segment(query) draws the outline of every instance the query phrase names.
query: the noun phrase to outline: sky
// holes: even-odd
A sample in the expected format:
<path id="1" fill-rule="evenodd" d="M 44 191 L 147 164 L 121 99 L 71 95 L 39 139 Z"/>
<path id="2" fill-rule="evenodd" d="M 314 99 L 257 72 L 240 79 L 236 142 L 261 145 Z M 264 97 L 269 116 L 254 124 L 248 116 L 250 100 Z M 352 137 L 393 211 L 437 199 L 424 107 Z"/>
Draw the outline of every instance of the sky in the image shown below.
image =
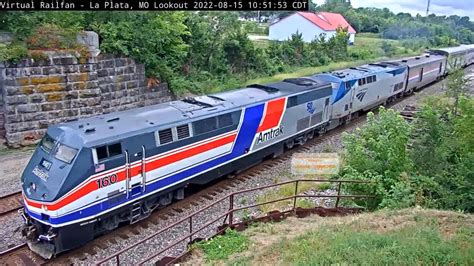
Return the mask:
<path id="1" fill-rule="evenodd" d="M 425 15 L 428 0 L 351 0 L 352 6 L 355 7 L 373 7 L 382 8 L 386 7 L 395 13 L 406 12 L 416 15 L 418 13 Z M 433 13 L 437 15 L 443 15 L 450 16 L 448 15 L 469 16 L 471 21 L 474 21 L 474 0 L 431 0 L 430 9 L 430 14 Z M 324 3 L 324 0 L 312 0 L 319 5 Z"/>

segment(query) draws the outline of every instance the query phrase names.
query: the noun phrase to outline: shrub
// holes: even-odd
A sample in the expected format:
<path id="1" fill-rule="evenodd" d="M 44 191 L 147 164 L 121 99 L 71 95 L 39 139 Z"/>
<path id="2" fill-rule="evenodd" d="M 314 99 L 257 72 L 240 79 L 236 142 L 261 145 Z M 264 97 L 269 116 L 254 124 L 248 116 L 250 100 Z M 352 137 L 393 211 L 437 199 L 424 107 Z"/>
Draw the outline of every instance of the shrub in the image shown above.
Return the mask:
<path id="1" fill-rule="evenodd" d="M 34 50 L 35 51 L 29 51 L 29 57 L 30 57 L 35 61 L 44 61 L 48 60 L 48 56 L 42 51 L 38 51 Z"/>
<path id="2" fill-rule="evenodd" d="M 16 63 L 18 62 L 22 59 L 27 57 L 28 53 L 27 49 L 24 45 L 20 44 L 10 44 L 8 45 L 4 44 L 0 44 L 0 61 L 5 62 L 9 62 Z"/>
<path id="3" fill-rule="evenodd" d="M 434 208 L 462 210 L 472 212 L 474 204 L 474 146 L 472 128 L 474 121 L 474 100 L 470 98 L 460 97 L 459 102 L 459 110 L 455 113 L 451 112 L 453 103 L 440 100 L 423 107 L 413 122 L 413 126 L 409 126 L 395 111 L 381 109 L 378 118 L 369 112 L 367 124 L 356 132 L 344 136 L 345 156 L 345 164 L 341 173 L 343 178 L 375 181 L 372 185 L 351 185 L 346 189 L 353 194 L 375 194 L 378 198 L 368 201 L 368 207 L 372 209 L 385 207 L 396 208 L 402 208 L 417 205 Z M 355 201 L 360 204 L 365 201 Z"/>
<path id="4" fill-rule="evenodd" d="M 39 50 L 60 49 L 69 49 L 77 47 L 76 37 L 78 32 L 76 29 L 66 29 L 62 28 L 57 25 L 53 24 L 43 24 L 37 27 L 36 27 L 32 35 L 27 38 L 26 42 L 29 49 Z"/>

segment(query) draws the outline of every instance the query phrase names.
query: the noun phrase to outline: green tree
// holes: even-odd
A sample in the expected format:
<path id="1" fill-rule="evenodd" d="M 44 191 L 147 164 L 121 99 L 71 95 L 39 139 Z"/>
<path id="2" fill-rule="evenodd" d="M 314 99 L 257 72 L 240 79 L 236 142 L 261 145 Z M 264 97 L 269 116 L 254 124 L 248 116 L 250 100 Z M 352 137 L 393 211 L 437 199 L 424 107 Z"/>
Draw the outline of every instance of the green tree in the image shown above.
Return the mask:
<path id="1" fill-rule="evenodd" d="M 448 76 L 447 89 L 447 93 L 446 91 L 447 96 L 451 97 L 454 99 L 453 110 L 452 108 L 453 114 L 456 114 L 459 105 L 459 101 L 460 97 L 465 96 L 469 93 L 469 89 L 470 79 L 464 75 L 464 70 L 462 69 L 458 69 L 454 71 Z"/>
<path id="2" fill-rule="evenodd" d="M 190 34 L 184 22 L 186 14 L 183 12 L 137 12 L 130 15 L 129 19 L 118 21 L 95 25 L 94 28 L 102 38 L 101 49 L 106 53 L 112 53 L 135 57 L 140 62 L 145 64 L 148 76 L 159 78 L 163 80 L 169 80 L 175 72 L 180 71 L 187 54 L 189 46 L 185 43 L 184 38 Z"/>
<path id="3" fill-rule="evenodd" d="M 413 139 L 410 152 L 416 174 L 428 177 L 431 186 L 421 183 L 417 185 L 425 201 L 424 206 L 435 208 L 473 210 L 472 204 L 473 200 L 472 191 L 474 187 L 474 147 L 472 129 L 474 122 L 474 100 L 466 97 L 459 97 L 459 108 L 456 115 L 451 112 L 452 106 L 446 101 L 442 101 L 438 98 L 424 106 L 414 122 L 411 135 Z"/>
<path id="4" fill-rule="evenodd" d="M 357 129 L 353 134 L 345 134 L 343 138 L 344 148 L 344 158 L 345 166 L 342 174 L 345 178 L 352 179 L 371 179 L 375 182 L 374 185 L 375 192 L 379 197 L 372 202 L 372 207 L 380 206 L 384 199 L 388 199 L 393 194 L 397 184 L 404 178 L 411 168 L 411 163 L 409 155 L 406 148 L 409 140 L 410 127 L 396 111 L 381 107 L 377 116 L 371 112 L 367 116 L 367 122 L 363 128 Z M 351 189 L 360 190 L 360 186 L 356 186 Z"/>

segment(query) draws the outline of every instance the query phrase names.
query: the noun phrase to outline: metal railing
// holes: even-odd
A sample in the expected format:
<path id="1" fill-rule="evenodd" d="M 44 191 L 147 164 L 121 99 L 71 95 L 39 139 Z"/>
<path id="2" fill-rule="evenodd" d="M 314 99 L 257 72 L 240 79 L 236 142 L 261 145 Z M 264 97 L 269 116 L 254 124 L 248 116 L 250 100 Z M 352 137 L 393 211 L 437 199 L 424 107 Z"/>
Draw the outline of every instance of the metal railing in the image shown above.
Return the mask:
<path id="1" fill-rule="evenodd" d="M 343 183 L 351 183 L 368 184 L 372 181 L 354 180 L 337 180 L 315 179 L 300 179 L 254 188 L 234 192 L 215 201 L 203 208 L 177 221 L 141 240 L 97 262 L 96 265 L 101 265 L 107 262 L 111 263 L 115 262 L 116 266 L 120 264 L 120 257 L 132 249 L 151 240 L 165 231 L 175 228 L 187 221 L 189 224 L 189 233 L 175 240 L 164 248 L 153 254 L 143 259 L 139 264 L 141 265 L 152 260 L 180 244 L 189 239 L 188 244 L 196 240 L 195 235 L 217 222 L 223 219 L 222 225 L 211 237 L 215 236 L 224 232 L 227 228 L 235 226 L 234 219 L 234 213 L 244 210 L 278 202 L 293 200 L 293 205 L 291 210 L 284 211 L 287 213 L 291 212 L 296 213 L 297 207 L 297 200 L 301 198 L 336 198 L 335 208 L 338 208 L 341 198 L 374 198 L 374 195 L 341 195 L 341 188 Z M 235 196 L 259 190 L 281 187 L 290 184 L 294 184 L 294 192 L 292 196 L 288 196 L 264 202 L 253 204 L 235 208 L 234 202 Z M 299 195 L 298 192 L 299 185 L 304 182 L 323 183 L 333 183 L 337 184 L 336 190 L 338 195 Z M 193 218 L 211 208 L 226 201 L 230 202 L 228 210 L 223 212 L 215 218 L 198 228 L 193 228 Z M 186 251 L 177 257 L 167 263 L 175 261 L 184 255 Z M 224 223 L 228 220 L 228 224 Z"/>

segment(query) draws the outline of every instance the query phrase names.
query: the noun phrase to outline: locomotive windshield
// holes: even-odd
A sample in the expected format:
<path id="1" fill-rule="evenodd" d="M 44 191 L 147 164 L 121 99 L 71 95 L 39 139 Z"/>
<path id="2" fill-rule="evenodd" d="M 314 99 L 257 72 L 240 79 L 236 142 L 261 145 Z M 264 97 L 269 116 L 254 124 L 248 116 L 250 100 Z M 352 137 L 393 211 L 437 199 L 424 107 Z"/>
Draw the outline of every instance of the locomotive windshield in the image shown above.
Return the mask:
<path id="1" fill-rule="evenodd" d="M 40 145 L 43 150 L 48 153 L 49 153 L 57 159 L 67 163 L 71 163 L 78 151 L 78 150 L 68 146 L 62 143 L 58 143 L 56 149 L 55 146 L 57 142 L 57 141 L 53 139 L 50 135 L 46 134 L 42 140 Z"/>
<path id="2" fill-rule="evenodd" d="M 51 152 L 52 148 L 53 149 L 55 142 L 55 140 L 47 134 L 43 137 L 43 138 L 40 145 L 47 153 Z"/>
<path id="3" fill-rule="evenodd" d="M 77 153 L 77 150 L 61 143 L 60 144 L 59 142 L 58 147 L 54 155 L 55 157 L 56 158 L 62 161 L 67 163 L 71 163 Z"/>

